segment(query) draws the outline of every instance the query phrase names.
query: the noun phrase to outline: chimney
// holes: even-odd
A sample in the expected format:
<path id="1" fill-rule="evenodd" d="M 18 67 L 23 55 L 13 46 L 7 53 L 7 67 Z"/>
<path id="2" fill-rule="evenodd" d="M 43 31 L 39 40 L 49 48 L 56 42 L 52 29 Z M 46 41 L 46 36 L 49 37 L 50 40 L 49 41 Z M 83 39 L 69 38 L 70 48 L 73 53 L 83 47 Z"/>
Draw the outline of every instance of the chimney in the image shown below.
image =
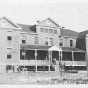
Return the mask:
<path id="1" fill-rule="evenodd" d="M 38 23 L 40 23 L 39 19 L 37 22 Z"/>

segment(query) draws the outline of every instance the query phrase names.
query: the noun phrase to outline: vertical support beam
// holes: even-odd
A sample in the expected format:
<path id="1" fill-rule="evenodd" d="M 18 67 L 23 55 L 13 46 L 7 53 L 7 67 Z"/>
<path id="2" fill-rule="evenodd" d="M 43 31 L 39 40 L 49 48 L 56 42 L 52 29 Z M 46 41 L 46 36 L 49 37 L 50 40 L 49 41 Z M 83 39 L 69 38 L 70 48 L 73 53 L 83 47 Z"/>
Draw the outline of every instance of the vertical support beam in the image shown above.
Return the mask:
<path id="1" fill-rule="evenodd" d="M 62 51 L 60 51 L 60 55 L 61 61 L 60 60 L 61 64 L 61 78 L 63 74 L 62 69 Z"/>
<path id="2" fill-rule="evenodd" d="M 51 62 L 52 60 L 52 50 L 51 52 Z"/>
<path id="3" fill-rule="evenodd" d="M 72 51 L 72 70 L 74 70 L 74 51 Z"/>
<path id="4" fill-rule="evenodd" d="M 25 64 L 26 54 L 26 50 L 24 50 L 24 55 L 23 53 L 24 57 L 24 67 L 23 72 L 25 69 Z"/>
<path id="5" fill-rule="evenodd" d="M 87 78 L 88 76 L 88 33 L 85 38 L 85 42 L 86 50 L 85 54 L 86 58 L 85 56 L 86 59 L 86 63 L 87 71 Z"/>
<path id="6" fill-rule="evenodd" d="M 58 61 L 59 65 L 59 72 L 60 70 L 60 51 L 58 52 L 59 54 L 59 63 Z"/>
<path id="7" fill-rule="evenodd" d="M 48 51 L 49 63 L 49 73 L 50 71 L 50 63 L 51 65 L 50 56 L 50 51 Z"/>
<path id="8" fill-rule="evenodd" d="M 51 55 L 51 63 L 52 61 L 52 51 L 50 51 Z"/>
<path id="9" fill-rule="evenodd" d="M 37 50 L 35 50 L 35 63 L 36 73 L 37 71 Z"/>

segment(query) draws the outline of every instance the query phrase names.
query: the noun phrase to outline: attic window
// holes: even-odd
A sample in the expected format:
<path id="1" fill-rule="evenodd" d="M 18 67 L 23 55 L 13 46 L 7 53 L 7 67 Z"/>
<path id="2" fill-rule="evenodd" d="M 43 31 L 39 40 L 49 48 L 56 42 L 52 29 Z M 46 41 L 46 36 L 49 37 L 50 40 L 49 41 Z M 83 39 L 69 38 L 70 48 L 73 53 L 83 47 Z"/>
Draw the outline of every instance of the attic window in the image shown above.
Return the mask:
<path id="1" fill-rule="evenodd" d="M 1 24 L 2 26 L 6 26 L 7 24 L 6 20 L 2 19 L 4 20 L 1 20 Z"/>
<path id="2" fill-rule="evenodd" d="M 50 20 L 47 20 L 46 23 L 48 25 L 50 25 L 51 21 L 50 23 Z"/>

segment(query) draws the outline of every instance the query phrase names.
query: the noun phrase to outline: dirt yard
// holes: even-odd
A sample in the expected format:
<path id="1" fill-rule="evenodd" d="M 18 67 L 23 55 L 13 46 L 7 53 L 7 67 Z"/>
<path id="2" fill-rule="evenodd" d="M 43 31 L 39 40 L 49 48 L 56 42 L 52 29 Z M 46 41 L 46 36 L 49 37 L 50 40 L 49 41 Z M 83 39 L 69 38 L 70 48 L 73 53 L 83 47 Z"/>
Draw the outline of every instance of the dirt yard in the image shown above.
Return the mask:
<path id="1" fill-rule="evenodd" d="M 31 72 L 23 72 L 21 73 L 10 73 L 6 74 L 8 73 L 2 74 L 0 74 L 0 84 L 4 84 L 5 86 L 5 84 L 18 85 L 23 85 L 21 84 L 26 85 L 24 84 L 29 85 L 37 85 L 35 84 L 44 85 L 48 85 L 51 84 L 49 85 L 53 84 L 51 85 L 60 84 L 82 84 L 80 83 L 84 84 L 82 83 L 86 80 L 86 83 L 85 84 L 88 84 L 88 78 L 86 76 L 87 72 L 79 73 L 64 73 L 64 71 L 61 78 L 61 73 L 59 72 L 39 72 L 35 73 Z"/>

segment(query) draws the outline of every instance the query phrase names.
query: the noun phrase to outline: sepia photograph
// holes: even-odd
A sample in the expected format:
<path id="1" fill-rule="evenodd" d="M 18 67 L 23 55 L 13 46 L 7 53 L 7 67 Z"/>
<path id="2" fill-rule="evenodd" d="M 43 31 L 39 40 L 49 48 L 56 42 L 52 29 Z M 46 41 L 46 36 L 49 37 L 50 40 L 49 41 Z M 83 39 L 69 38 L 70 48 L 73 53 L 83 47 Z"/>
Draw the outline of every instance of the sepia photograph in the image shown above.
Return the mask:
<path id="1" fill-rule="evenodd" d="M 77 2 L 76 0 L 72 0 L 75 2 L 72 2 L 68 0 L 70 2 L 66 2 L 66 0 L 55 0 L 57 1 L 49 0 L 50 1 L 44 0 L 37 0 L 32 0 L 34 1 L 28 0 L 8 0 L 4 1 L 0 0 L 0 52 L 0 84 L 3 85 L 55 85 L 71 85 L 88 84 L 88 4 L 87 0 L 77 0 L 81 2 Z"/>

